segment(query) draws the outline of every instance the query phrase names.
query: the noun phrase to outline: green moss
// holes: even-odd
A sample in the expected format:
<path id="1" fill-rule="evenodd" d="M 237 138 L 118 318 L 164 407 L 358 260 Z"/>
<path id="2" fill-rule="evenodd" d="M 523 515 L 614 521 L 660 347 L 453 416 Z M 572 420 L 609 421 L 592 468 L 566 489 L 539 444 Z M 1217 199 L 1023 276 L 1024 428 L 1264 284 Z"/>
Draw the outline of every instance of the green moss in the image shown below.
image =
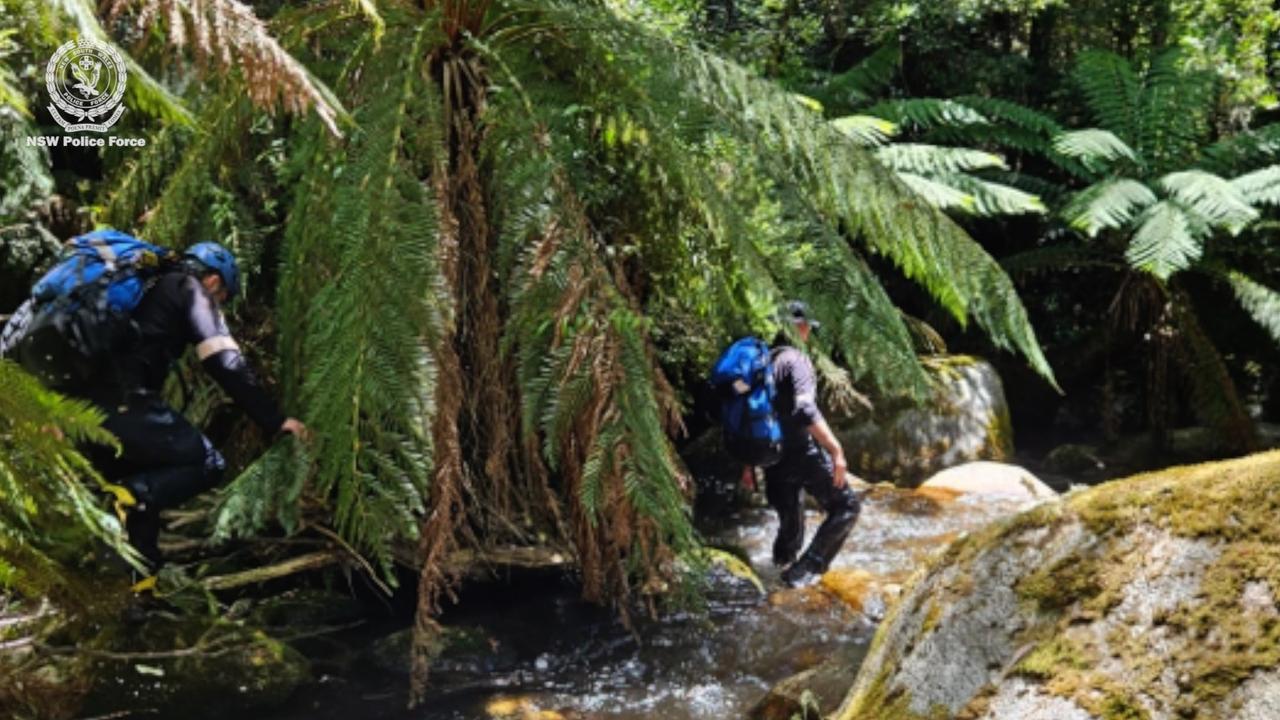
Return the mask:
<path id="1" fill-rule="evenodd" d="M 1064 671 L 1084 671 L 1092 667 L 1092 659 L 1071 641 L 1061 637 L 1054 637 L 1040 644 L 1023 658 L 1015 667 L 1015 672 L 1030 677 L 1046 680 L 1063 675 Z"/>
<path id="2" fill-rule="evenodd" d="M 1021 597 L 1033 601 L 1040 610 L 1060 610 L 1085 599 L 1094 597 L 1101 591 L 1099 566 L 1097 558 L 1091 555 L 1079 553 L 1064 558 L 1020 579 L 1015 586 L 1015 590 Z"/>
<path id="3" fill-rule="evenodd" d="M 1014 672 L 1037 680 L 1046 692 L 1070 699 L 1101 720 L 1149 720 L 1134 692 L 1158 689 L 1161 675 L 1172 668 L 1178 676 L 1172 715 L 1187 720 L 1223 717 L 1225 700 L 1259 670 L 1280 668 L 1280 615 L 1266 607 L 1251 611 L 1241 603 L 1249 583 L 1263 583 L 1272 609 L 1280 592 L 1280 477 L 1279 450 L 1230 461 L 1169 469 L 1112 482 L 1006 520 L 954 543 L 919 576 L 935 576 L 932 594 L 918 595 L 908 617 L 919 618 L 922 634 L 934 631 L 952 596 L 964 589 L 955 583 L 939 588 L 937 575 L 951 566 L 969 567 L 979 555 L 1031 541 L 1030 530 L 1053 533 L 1079 521 L 1095 537 L 1068 557 L 1022 578 L 1014 589 L 1037 608 L 1039 619 L 1017 641 L 1033 648 L 1015 665 Z M 1130 625 L 1113 618 L 1104 637 L 1098 637 L 1095 626 L 1080 626 L 1112 614 L 1148 557 L 1148 548 L 1121 540 L 1142 524 L 1162 529 L 1173 535 L 1213 543 L 1220 553 L 1204 572 L 1198 592 L 1179 607 L 1156 616 L 1175 652 L 1165 655 L 1153 654 L 1148 635 L 1132 633 Z M 843 720 L 892 718 L 919 719 L 910 712 L 910 693 L 899 689 L 889 693 L 893 661 Z M 1121 670 L 1096 671 L 1104 659 L 1121 663 Z M 875 641 L 882 644 L 886 625 Z"/>
<path id="4" fill-rule="evenodd" d="M 1131 698 L 1117 694 L 1107 694 L 1101 706 L 1100 720 L 1149 720 L 1149 714 Z"/>
<path id="5" fill-rule="evenodd" d="M 942 606 L 936 601 L 931 601 L 925 615 L 921 630 L 921 634 L 927 634 L 932 632 L 940 623 L 942 615 Z"/>

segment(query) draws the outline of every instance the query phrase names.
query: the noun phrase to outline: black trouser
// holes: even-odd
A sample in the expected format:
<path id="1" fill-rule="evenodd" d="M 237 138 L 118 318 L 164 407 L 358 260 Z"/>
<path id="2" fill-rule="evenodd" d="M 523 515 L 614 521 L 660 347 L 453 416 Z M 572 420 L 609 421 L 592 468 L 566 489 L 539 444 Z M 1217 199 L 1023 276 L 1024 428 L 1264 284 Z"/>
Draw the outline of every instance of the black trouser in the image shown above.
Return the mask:
<path id="1" fill-rule="evenodd" d="M 803 544 L 805 519 L 801 493 L 802 489 L 815 498 L 827 514 L 804 555 L 803 560 L 817 572 L 824 572 L 840 549 L 851 530 L 860 512 L 860 504 L 856 494 L 846 485 L 837 489 L 832 482 L 834 469 L 829 454 L 810 442 L 805 451 L 783 456 L 782 462 L 766 469 L 766 498 L 779 515 L 779 530 L 773 549 L 774 563 L 785 564 L 795 559 Z"/>
<path id="2" fill-rule="evenodd" d="M 162 562 L 158 545 L 160 510 L 177 506 L 221 482 L 225 468 L 225 460 L 206 437 L 179 413 L 154 396 L 134 396 L 123 406 L 109 406 L 99 403 L 108 416 L 102 425 L 117 437 L 122 447 L 121 456 L 106 448 L 95 447 L 92 453 L 95 465 L 109 481 L 127 487 L 139 503 L 127 514 L 126 525 L 130 541 L 155 568 Z"/>

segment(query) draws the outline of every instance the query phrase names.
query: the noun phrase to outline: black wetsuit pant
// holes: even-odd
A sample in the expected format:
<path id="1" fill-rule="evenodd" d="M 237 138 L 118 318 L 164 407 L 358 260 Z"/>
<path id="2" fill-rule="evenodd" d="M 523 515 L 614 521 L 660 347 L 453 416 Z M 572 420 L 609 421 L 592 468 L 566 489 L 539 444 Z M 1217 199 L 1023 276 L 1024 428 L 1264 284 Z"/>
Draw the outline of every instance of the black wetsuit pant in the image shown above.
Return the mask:
<path id="1" fill-rule="evenodd" d="M 179 413 L 154 395 L 134 395 L 123 405 L 110 406 L 98 403 L 108 416 L 102 425 L 119 439 L 123 451 L 118 458 L 110 449 L 95 447 L 91 453 L 96 466 L 107 480 L 128 489 L 139 503 L 127 513 L 126 526 L 130 541 L 156 569 L 161 563 L 158 539 L 160 528 L 159 511 L 179 505 L 220 483 L 225 470 L 225 460 L 205 436 Z"/>
<path id="2" fill-rule="evenodd" d="M 804 451 L 785 455 L 779 463 L 766 469 L 766 498 L 779 516 L 779 530 L 773 549 L 773 561 L 781 566 L 795 560 L 803 543 L 805 522 L 801 491 L 809 492 L 827 514 L 802 559 L 816 572 L 825 572 L 851 531 L 860 511 L 860 503 L 855 493 L 846 485 L 837 489 L 832 482 L 834 469 L 829 453 L 810 442 Z"/>

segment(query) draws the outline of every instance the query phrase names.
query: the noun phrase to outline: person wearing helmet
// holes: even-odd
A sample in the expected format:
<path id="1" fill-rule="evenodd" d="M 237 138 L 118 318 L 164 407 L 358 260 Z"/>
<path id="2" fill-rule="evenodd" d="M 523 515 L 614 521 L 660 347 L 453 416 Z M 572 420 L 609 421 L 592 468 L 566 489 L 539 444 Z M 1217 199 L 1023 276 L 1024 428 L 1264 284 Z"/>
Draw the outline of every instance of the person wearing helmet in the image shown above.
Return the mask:
<path id="1" fill-rule="evenodd" d="M 156 275 L 131 317 L 137 332 L 117 359 L 114 381 L 103 383 L 86 391 L 87 398 L 108 413 L 103 426 L 117 437 L 123 450 L 118 456 L 105 448 L 92 448 L 91 457 L 105 477 L 129 489 L 136 501 L 125 518 L 130 541 L 155 568 L 163 562 L 158 545 L 160 510 L 174 507 L 221 482 L 226 464 L 221 454 L 199 430 L 162 399 L 162 388 L 177 359 L 192 347 L 202 366 L 240 408 L 267 434 L 288 433 L 305 438 L 307 430 L 299 420 L 283 415 L 253 373 L 228 328 L 220 307 L 240 292 L 240 273 L 233 254 L 214 242 L 201 242 L 186 250 L 180 265 Z"/>
<path id="2" fill-rule="evenodd" d="M 770 355 L 778 397 L 775 406 L 783 433 L 782 460 L 765 470 L 766 498 L 779 517 L 779 527 L 773 548 L 773 563 L 784 567 L 781 580 L 790 587 L 802 587 L 818 582 L 851 531 L 861 510 L 859 500 L 846 481 L 847 466 L 842 447 L 827 424 L 816 402 L 816 375 L 811 361 L 801 349 L 789 345 L 786 336 L 779 332 Z M 784 307 L 782 320 L 791 325 L 803 345 L 820 324 L 809 316 L 808 305 L 793 300 Z M 804 553 L 799 555 L 804 537 L 804 510 L 801 501 L 801 490 L 810 493 L 827 514 Z"/>

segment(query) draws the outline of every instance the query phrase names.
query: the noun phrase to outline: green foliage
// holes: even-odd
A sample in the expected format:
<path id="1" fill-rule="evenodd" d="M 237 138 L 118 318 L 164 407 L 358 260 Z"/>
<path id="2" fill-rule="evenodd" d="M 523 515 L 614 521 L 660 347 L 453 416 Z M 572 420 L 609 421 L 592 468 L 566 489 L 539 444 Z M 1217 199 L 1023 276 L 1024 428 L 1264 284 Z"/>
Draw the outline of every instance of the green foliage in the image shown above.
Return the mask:
<path id="1" fill-rule="evenodd" d="M 94 589 L 83 574 L 83 556 L 92 550 L 95 542 L 104 543 L 125 557 L 137 558 L 126 542 L 119 522 L 108 512 L 102 496 L 94 491 L 105 482 L 75 448 L 76 443 L 92 442 L 114 447 L 115 438 L 99 427 L 103 415 L 92 406 L 48 391 L 11 361 L 0 359 L 0 555 L 7 567 L 8 585 L 30 598 L 49 597 L 68 610 L 82 611 L 95 605 Z"/>
<path id="2" fill-rule="evenodd" d="M 1069 224 L 1092 237 L 1107 229 L 1128 240 L 1124 255 L 1132 266 L 1163 280 L 1194 265 L 1202 256 L 1205 241 L 1220 230 L 1236 235 L 1260 216 L 1254 205 L 1272 200 L 1277 176 L 1265 169 L 1231 180 L 1195 164 L 1204 155 L 1214 169 L 1226 169 L 1225 160 L 1254 161 L 1269 154 L 1272 131 L 1265 128 L 1252 138 L 1206 150 L 1214 84 L 1210 74 L 1186 69 L 1179 51 L 1159 53 L 1142 73 L 1136 72 L 1127 60 L 1111 52 L 1088 52 L 1079 57 L 1074 76 L 1096 121 L 1107 130 L 1077 131 L 1060 135 L 1054 146 L 1061 155 L 1079 160 L 1092 176 L 1093 184 L 1075 193 L 1062 212 Z"/>

